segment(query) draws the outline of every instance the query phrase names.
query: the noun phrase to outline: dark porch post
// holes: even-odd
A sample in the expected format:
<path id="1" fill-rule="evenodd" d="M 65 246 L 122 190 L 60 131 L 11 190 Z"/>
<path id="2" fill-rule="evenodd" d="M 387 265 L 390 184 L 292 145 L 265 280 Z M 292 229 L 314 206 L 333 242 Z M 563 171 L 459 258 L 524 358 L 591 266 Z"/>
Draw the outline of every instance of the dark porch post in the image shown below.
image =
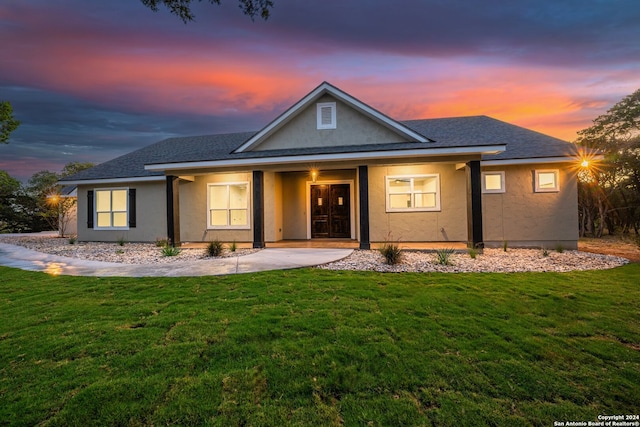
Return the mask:
<path id="1" fill-rule="evenodd" d="M 483 237 L 482 208 L 481 179 L 480 160 L 475 160 L 467 163 L 466 167 L 467 183 L 467 210 L 468 232 L 468 248 L 484 248 Z"/>
<path id="2" fill-rule="evenodd" d="M 179 178 L 176 176 L 166 176 L 166 193 L 167 215 L 167 237 L 170 245 L 175 246 L 181 245 L 180 238 L 179 200 Z"/>
<path id="3" fill-rule="evenodd" d="M 359 208 L 360 216 L 359 214 L 360 230 L 360 249 L 371 249 L 370 240 L 369 217 L 368 183 L 368 166 L 358 166 L 359 199 Z"/>
<path id="4" fill-rule="evenodd" d="M 263 171 L 253 171 L 253 227 L 254 231 L 253 244 L 253 248 L 265 248 L 264 235 L 264 176 Z"/>

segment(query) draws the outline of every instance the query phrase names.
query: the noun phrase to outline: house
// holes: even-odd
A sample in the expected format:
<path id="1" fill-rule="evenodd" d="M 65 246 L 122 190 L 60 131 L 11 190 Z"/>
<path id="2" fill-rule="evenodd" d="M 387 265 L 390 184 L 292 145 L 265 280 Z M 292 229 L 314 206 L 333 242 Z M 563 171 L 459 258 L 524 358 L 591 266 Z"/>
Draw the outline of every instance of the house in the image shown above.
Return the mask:
<path id="1" fill-rule="evenodd" d="M 325 81 L 260 131 L 167 139 L 68 177 L 60 184 L 77 185 L 79 241 L 151 241 L 168 237 L 174 244 L 215 240 L 249 242 L 259 248 L 281 240 L 348 239 L 359 242 L 360 249 L 390 238 L 406 242 L 467 242 L 469 246 L 501 246 L 506 240 L 510 246 L 536 247 L 561 245 L 566 248 L 577 248 L 578 222 L 576 167 L 578 153 L 574 144 L 485 116 L 399 121 L 389 117 Z"/>

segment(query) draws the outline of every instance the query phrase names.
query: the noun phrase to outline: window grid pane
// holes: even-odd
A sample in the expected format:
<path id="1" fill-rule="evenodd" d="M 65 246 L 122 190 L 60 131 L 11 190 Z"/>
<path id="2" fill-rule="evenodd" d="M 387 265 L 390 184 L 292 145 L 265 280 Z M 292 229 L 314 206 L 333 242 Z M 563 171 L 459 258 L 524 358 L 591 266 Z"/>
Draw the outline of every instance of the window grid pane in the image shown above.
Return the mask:
<path id="1" fill-rule="evenodd" d="M 248 227 L 249 223 L 249 183 L 239 183 L 237 184 L 209 184 L 209 227 L 232 228 Z"/>
<path id="2" fill-rule="evenodd" d="M 128 190 L 124 189 L 118 190 L 95 190 L 95 196 L 96 228 L 126 228 L 128 225 Z"/>
<path id="3" fill-rule="evenodd" d="M 438 176 L 417 176 L 415 177 L 387 177 L 387 185 L 388 209 L 400 211 L 405 210 L 435 210 L 439 208 L 438 197 Z"/>

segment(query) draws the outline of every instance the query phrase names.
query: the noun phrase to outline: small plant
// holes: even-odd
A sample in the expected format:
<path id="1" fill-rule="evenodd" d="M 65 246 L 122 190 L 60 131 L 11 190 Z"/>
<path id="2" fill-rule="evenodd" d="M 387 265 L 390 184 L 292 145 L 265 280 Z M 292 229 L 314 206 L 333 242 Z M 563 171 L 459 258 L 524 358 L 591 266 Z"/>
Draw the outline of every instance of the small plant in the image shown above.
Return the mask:
<path id="1" fill-rule="evenodd" d="M 237 249 L 237 245 L 235 240 L 229 245 L 229 249 L 231 252 L 235 252 Z"/>
<path id="2" fill-rule="evenodd" d="M 455 251 L 455 249 L 451 248 L 442 248 L 444 249 L 440 249 L 436 250 L 436 263 L 442 265 L 452 265 L 450 258 L 451 256 Z"/>
<path id="3" fill-rule="evenodd" d="M 505 241 L 503 241 L 503 251 L 506 252 L 508 251 L 508 243 L 505 239 Z"/>
<path id="4" fill-rule="evenodd" d="M 379 249 L 380 253 L 382 254 L 385 259 L 385 262 L 390 265 L 394 265 L 400 262 L 402 257 L 402 253 L 397 242 L 393 242 L 385 241 Z"/>
<path id="5" fill-rule="evenodd" d="M 75 244 L 77 241 L 77 237 L 75 236 L 71 236 L 70 238 L 69 236 L 68 243 L 71 245 Z"/>
<path id="6" fill-rule="evenodd" d="M 168 246 L 169 242 L 168 243 L 168 239 L 164 238 L 157 238 L 155 242 L 155 245 L 158 247 L 163 247 Z"/>
<path id="7" fill-rule="evenodd" d="M 162 256 L 169 257 L 176 256 L 180 254 L 181 250 L 177 247 L 167 245 L 162 248 L 161 252 Z"/>
<path id="8" fill-rule="evenodd" d="M 122 236 L 116 241 L 119 246 L 124 246 L 126 242 L 125 238 Z"/>
<path id="9" fill-rule="evenodd" d="M 468 247 L 467 252 L 471 259 L 476 259 L 478 252 L 479 251 L 475 248 L 469 248 Z"/>
<path id="10" fill-rule="evenodd" d="M 119 255 L 120 255 L 124 254 L 124 250 L 122 249 L 117 249 L 115 253 Z"/>
<path id="11" fill-rule="evenodd" d="M 549 255 L 549 251 L 548 249 L 543 247 L 542 250 L 542 256 L 544 257 L 548 257 Z"/>
<path id="12" fill-rule="evenodd" d="M 207 255 L 211 257 L 216 257 L 220 256 L 223 250 L 223 244 L 217 239 L 214 240 L 208 243 L 206 250 Z"/>
<path id="13" fill-rule="evenodd" d="M 555 247 L 556 252 L 561 253 L 565 252 L 564 251 L 564 248 L 562 244 L 561 243 L 557 243 Z"/>

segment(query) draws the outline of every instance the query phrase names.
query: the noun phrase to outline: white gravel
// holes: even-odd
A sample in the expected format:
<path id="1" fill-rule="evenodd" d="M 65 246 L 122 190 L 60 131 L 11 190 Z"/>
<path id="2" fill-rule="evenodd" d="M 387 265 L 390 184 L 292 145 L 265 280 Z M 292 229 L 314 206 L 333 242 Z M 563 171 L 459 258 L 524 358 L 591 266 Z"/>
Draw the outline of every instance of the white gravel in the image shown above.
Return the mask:
<path id="1" fill-rule="evenodd" d="M 347 258 L 318 267 L 333 270 L 361 270 L 385 272 L 542 272 L 550 271 L 561 272 L 580 270 L 610 269 L 626 264 L 629 260 L 619 257 L 575 251 L 565 251 L 560 253 L 550 249 L 545 257 L 541 249 L 510 249 L 506 252 L 502 249 L 486 249 L 474 259 L 466 252 L 453 253 L 450 258 L 450 265 L 438 265 L 436 254 L 432 251 L 421 251 L 403 250 L 401 262 L 395 265 L 387 265 L 378 250 L 356 250 Z M 117 243 L 83 242 L 69 243 L 69 239 L 46 236 L 0 236 L 0 242 L 23 246 L 40 252 L 57 255 L 98 261 L 117 262 L 129 264 L 162 264 L 205 259 L 208 258 L 204 249 L 182 249 L 178 256 L 162 256 L 161 248 L 152 243 L 126 243 L 121 246 Z M 222 257 L 233 257 L 255 253 L 258 249 L 238 249 L 233 253 L 226 247 Z"/>
<path id="2" fill-rule="evenodd" d="M 205 249 L 181 248 L 179 254 L 175 256 L 162 256 L 162 248 L 153 243 L 130 243 L 126 242 L 122 245 L 112 242 L 77 242 L 70 244 L 70 239 L 45 236 L 28 236 L 20 237 L 0 235 L 0 242 L 22 246 L 40 252 L 56 255 L 95 261 L 113 262 L 127 264 L 159 264 L 176 263 L 206 259 L 212 259 L 206 255 Z M 238 249 L 232 253 L 226 246 L 220 257 L 234 257 L 246 255 L 255 252 L 259 249 Z"/>
<path id="3" fill-rule="evenodd" d="M 548 251 L 546 257 L 541 249 L 510 249 L 506 252 L 502 249 L 485 249 L 483 253 L 477 255 L 474 260 L 468 253 L 454 253 L 449 257 L 450 265 L 442 265 L 438 263 L 436 254 L 432 251 L 417 251 L 403 250 L 401 257 L 401 263 L 394 265 L 386 264 L 383 256 L 376 250 L 357 250 L 351 255 L 345 259 L 322 266 L 319 268 L 334 270 L 362 270 L 384 272 L 552 272 L 564 272 L 578 270 L 610 269 L 628 263 L 628 259 L 612 256 L 575 251 L 565 251 L 561 253 L 554 251 Z"/>

